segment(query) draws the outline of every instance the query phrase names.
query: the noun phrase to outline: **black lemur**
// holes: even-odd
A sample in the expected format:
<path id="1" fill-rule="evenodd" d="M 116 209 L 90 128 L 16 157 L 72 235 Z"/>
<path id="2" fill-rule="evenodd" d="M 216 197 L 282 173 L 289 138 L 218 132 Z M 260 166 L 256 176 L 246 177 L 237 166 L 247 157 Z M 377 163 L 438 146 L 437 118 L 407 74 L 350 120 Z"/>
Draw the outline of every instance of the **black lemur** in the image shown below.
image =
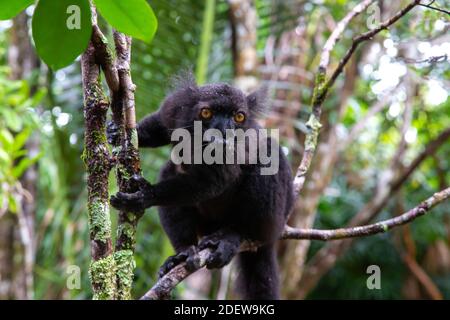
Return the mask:
<path id="1" fill-rule="evenodd" d="M 118 193 L 110 199 L 112 206 L 120 210 L 137 211 L 158 205 L 160 220 L 177 254 L 169 258 L 161 268 L 160 276 L 164 275 L 176 264 L 184 260 L 188 263 L 193 263 L 194 248 L 203 249 L 209 247 L 213 252 L 205 265 L 209 268 L 220 268 L 229 263 L 236 254 L 238 255 L 238 292 L 243 299 L 279 299 L 279 277 L 275 247 L 293 203 L 292 177 L 290 167 L 280 147 L 275 145 L 279 152 L 279 171 L 272 175 L 262 175 L 260 170 L 264 165 L 258 160 L 256 164 L 186 164 L 176 165 L 171 160 L 161 169 L 159 182 L 153 185 L 140 178 L 140 191 L 132 194 Z M 137 126 L 139 147 L 148 147 L 153 148 L 171 144 L 171 133 L 178 128 L 185 128 L 193 135 L 194 121 L 201 121 L 203 130 L 214 128 L 225 134 L 225 129 L 259 129 L 256 119 L 262 108 L 265 98 L 265 89 L 259 90 L 247 96 L 240 90 L 227 84 L 214 84 L 197 86 L 193 80 L 185 80 L 165 100 L 158 111 L 144 118 Z M 257 251 L 238 253 L 240 244 L 244 240 L 251 240 L 265 243 Z M 111 126 L 108 133 L 110 139 L 114 140 L 115 131 Z M 268 144 L 277 143 L 270 138 L 265 138 Z"/>

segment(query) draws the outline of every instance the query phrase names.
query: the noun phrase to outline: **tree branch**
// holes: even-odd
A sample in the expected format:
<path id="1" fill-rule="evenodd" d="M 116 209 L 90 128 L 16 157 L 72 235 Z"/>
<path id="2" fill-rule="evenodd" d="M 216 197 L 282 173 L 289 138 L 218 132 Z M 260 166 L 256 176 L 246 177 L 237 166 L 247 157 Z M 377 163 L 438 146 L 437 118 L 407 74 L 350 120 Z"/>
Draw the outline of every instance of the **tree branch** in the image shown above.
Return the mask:
<path id="1" fill-rule="evenodd" d="M 334 82 L 327 81 L 326 77 L 326 73 L 329 63 L 330 54 L 338 41 L 345 28 L 351 20 L 367 8 L 374 0 L 364 0 L 350 11 L 338 24 L 328 39 L 322 51 L 319 66 L 315 78 L 315 82 L 312 100 L 311 102 L 312 112 L 309 119 L 306 124 L 308 131 L 305 138 L 304 148 L 304 152 L 293 182 L 294 190 L 294 197 L 297 198 L 304 184 L 306 177 L 308 171 L 317 146 L 319 132 L 321 127 L 320 119 L 323 103 L 328 92 Z M 340 74 L 343 70 L 343 68 L 336 74 Z"/>
<path id="2" fill-rule="evenodd" d="M 280 239 L 294 239 L 298 240 L 303 239 L 326 241 L 368 236 L 386 232 L 391 229 L 408 223 L 419 217 L 428 213 L 432 208 L 450 197 L 450 188 L 446 188 L 420 203 L 419 205 L 399 216 L 373 224 L 357 227 L 328 230 L 306 229 L 298 229 L 286 226 L 282 234 Z M 199 268 L 195 270 L 187 270 L 184 263 L 180 264 L 175 267 L 158 281 L 141 299 L 145 300 L 168 299 L 172 290 L 182 281 L 192 273 L 205 266 L 207 260 L 211 252 L 209 249 L 204 249 L 198 253 Z M 244 251 L 255 250 L 261 244 L 255 243 L 245 242 L 240 246 L 240 251 Z"/>
<path id="3" fill-rule="evenodd" d="M 420 0 L 414 0 L 408 5 L 393 16 L 381 24 L 377 27 L 358 36 L 353 39 L 352 44 L 332 74 L 327 82 L 324 86 L 327 88 L 331 87 L 334 83 L 338 76 L 342 73 L 343 69 L 359 45 L 365 41 L 372 39 L 374 36 L 383 30 L 386 30 L 393 24 L 405 15 L 416 6 L 420 4 Z"/>
<path id="4" fill-rule="evenodd" d="M 108 189 L 108 177 L 110 170 L 110 154 L 106 143 L 105 130 L 106 113 L 109 107 L 109 102 L 104 93 L 100 80 L 100 68 L 96 61 L 94 42 L 92 39 L 81 59 L 82 79 L 84 98 L 85 138 L 85 146 L 82 158 L 85 164 L 88 175 L 87 181 L 88 197 L 88 211 L 92 261 L 90 267 L 90 276 L 94 294 L 94 299 L 115 299 L 115 263 L 113 255 Z M 96 24 L 96 14 L 93 8 L 92 13 L 93 24 Z"/>

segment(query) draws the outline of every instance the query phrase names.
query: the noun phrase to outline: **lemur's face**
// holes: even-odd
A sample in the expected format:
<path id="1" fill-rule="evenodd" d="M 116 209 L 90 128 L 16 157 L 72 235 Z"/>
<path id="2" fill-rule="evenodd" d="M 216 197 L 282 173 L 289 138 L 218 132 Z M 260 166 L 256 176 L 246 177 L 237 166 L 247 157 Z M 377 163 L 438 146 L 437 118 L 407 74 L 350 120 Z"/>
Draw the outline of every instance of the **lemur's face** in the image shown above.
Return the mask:
<path id="1" fill-rule="evenodd" d="M 256 121 L 257 114 L 262 111 L 265 97 L 265 90 L 260 90 L 247 96 L 240 90 L 227 84 L 211 84 L 199 87 L 193 84 L 182 87 L 176 91 L 168 98 L 163 106 L 162 116 L 166 126 L 172 130 L 183 128 L 193 133 L 195 120 L 201 122 L 203 132 L 209 129 L 218 129 L 224 137 L 228 130 L 254 128 L 257 126 Z"/>
<path id="2" fill-rule="evenodd" d="M 225 136 L 227 128 L 232 130 L 240 128 L 245 129 L 252 122 L 253 117 L 246 102 L 245 95 L 239 90 L 227 85 L 211 85 L 199 88 L 200 94 L 200 98 L 198 103 L 193 108 L 196 120 L 202 122 L 202 126 L 204 130 L 211 129 L 217 129 Z"/>

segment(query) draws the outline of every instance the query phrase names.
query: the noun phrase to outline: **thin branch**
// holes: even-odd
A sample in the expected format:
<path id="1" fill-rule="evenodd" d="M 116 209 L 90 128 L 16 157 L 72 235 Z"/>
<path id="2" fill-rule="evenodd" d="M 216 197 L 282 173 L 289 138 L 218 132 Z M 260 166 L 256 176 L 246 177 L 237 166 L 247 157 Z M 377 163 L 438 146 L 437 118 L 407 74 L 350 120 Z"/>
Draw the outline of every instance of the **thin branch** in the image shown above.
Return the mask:
<path id="1" fill-rule="evenodd" d="M 369 0 L 365 0 L 357 5 L 340 21 L 328 39 L 322 51 L 319 66 L 315 78 L 315 84 L 311 104 L 312 108 L 312 112 L 309 119 L 306 124 L 308 131 L 305 138 L 304 148 L 304 152 L 293 182 L 295 199 L 297 198 L 304 184 L 306 177 L 308 171 L 317 146 L 319 132 L 321 127 L 320 119 L 322 106 L 328 91 L 331 87 L 333 83 L 328 83 L 326 79 L 326 71 L 328 67 L 330 54 L 333 49 L 340 38 L 346 27 L 351 20 L 367 8 L 373 1 Z M 341 73 L 342 69 L 338 72 Z"/>
<path id="2" fill-rule="evenodd" d="M 414 0 L 408 5 L 393 16 L 384 22 L 379 25 L 378 27 L 364 33 L 354 38 L 351 46 L 346 53 L 325 85 L 325 88 L 331 87 L 334 83 L 338 76 L 342 73 L 343 69 L 359 45 L 365 41 L 372 39 L 374 36 L 383 30 L 386 30 L 393 24 L 405 15 L 416 6 L 420 4 L 420 0 Z"/>
<path id="3" fill-rule="evenodd" d="M 397 217 L 376 223 L 364 226 L 329 230 L 303 229 L 297 229 L 286 226 L 281 239 L 306 239 L 326 241 L 343 239 L 347 238 L 362 237 L 386 232 L 391 229 L 408 223 L 425 214 L 433 207 L 450 197 L 450 188 L 448 188 L 436 193 L 416 207 Z"/>
<path id="4" fill-rule="evenodd" d="M 409 58 L 398 59 L 396 60 L 401 61 L 406 64 L 429 64 L 433 65 L 439 63 L 446 62 L 448 57 L 447 54 L 443 54 L 445 55 L 432 56 L 426 59 L 417 60 Z"/>
<path id="5" fill-rule="evenodd" d="M 446 188 L 427 199 L 414 208 L 397 217 L 373 224 L 358 227 L 329 230 L 305 229 L 298 229 L 286 226 L 280 239 L 305 239 L 326 241 L 368 236 L 386 232 L 391 229 L 408 223 L 419 217 L 428 213 L 432 208 L 450 197 L 450 188 Z M 210 249 L 204 249 L 198 253 L 198 269 L 192 270 L 187 270 L 184 263 L 180 264 L 175 267 L 158 281 L 141 299 L 145 300 L 168 299 L 172 290 L 182 281 L 192 273 L 205 266 L 207 260 L 211 252 Z M 257 243 L 244 242 L 241 246 L 240 251 L 244 251 L 255 250 L 260 245 Z"/>
<path id="6" fill-rule="evenodd" d="M 97 24 L 93 24 L 92 39 L 93 44 L 95 48 L 95 55 L 96 61 L 102 68 L 103 73 L 104 71 L 106 81 L 109 88 L 112 93 L 116 93 L 119 89 L 119 79 L 114 55 L 112 51 L 108 46 L 108 41 L 100 29 Z"/>
<path id="7" fill-rule="evenodd" d="M 357 5 L 337 24 L 329 38 L 327 40 L 323 48 L 320 62 L 319 67 L 326 71 L 329 64 L 330 56 L 331 52 L 339 40 L 341 36 L 348 24 L 352 19 L 358 15 L 368 7 L 375 0 L 365 0 Z"/>
<path id="8" fill-rule="evenodd" d="M 414 258 L 406 253 L 402 253 L 402 258 L 405 264 L 408 268 L 412 274 L 423 287 L 432 300 L 443 300 L 442 294 L 439 289 L 430 277 Z"/>
<path id="9" fill-rule="evenodd" d="M 432 6 L 430 5 L 435 2 L 434 0 L 432 1 L 428 4 L 421 4 L 419 5 L 436 11 L 438 11 L 444 13 L 448 15 L 450 15 L 450 11 L 440 8 Z"/>

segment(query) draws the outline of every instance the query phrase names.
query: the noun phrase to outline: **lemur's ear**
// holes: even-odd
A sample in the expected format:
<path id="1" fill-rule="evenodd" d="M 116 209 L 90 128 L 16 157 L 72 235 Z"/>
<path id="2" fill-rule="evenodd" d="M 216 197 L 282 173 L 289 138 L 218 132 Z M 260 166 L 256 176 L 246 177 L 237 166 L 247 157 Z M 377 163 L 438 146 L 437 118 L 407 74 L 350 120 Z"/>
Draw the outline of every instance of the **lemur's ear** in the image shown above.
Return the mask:
<path id="1" fill-rule="evenodd" d="M 256 116 L 261 116 L 265 114 L 266 114 L 268 107 L 268 86 L 264 85 L 260 87 L 260 88 L 253 92 L 249 94 L 246 98 L 247 105 L 250 111 Z"/>

